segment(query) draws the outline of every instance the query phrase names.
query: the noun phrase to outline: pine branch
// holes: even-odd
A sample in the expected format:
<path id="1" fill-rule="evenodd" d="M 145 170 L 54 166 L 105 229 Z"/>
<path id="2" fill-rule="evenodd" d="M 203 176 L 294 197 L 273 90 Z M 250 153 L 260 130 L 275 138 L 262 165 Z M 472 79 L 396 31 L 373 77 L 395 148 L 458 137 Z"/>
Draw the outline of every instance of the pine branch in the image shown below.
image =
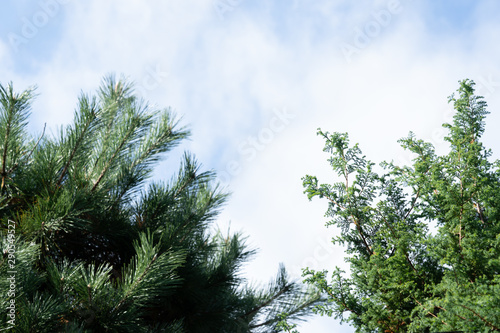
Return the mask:
<path id="1" fill-rule="evenodd" d="M 151 171 L 147 168 L 149 164 L 158 160 L 160 154 L 168 151 L 172 148 L 177 145 L 179 141 L 189 135 L 189 131 L 187 131 L 182 128 L 174 132 L 177 123 L 170 121 L 170 115 L 166 112 L 161 115 L 156 128 L 151 128 L 149 135 L 144 136 L 144 138 L 137 149 L 139 153 L 127 167 L 127 173 L 132 175 L 147 174 Z M 123 187 L 115 199 L 115 203 L 122 199 L 125 194 L 137 183 L 131 182 Z"/>
<path id="2" fill-rule="evenodd" d="M 76 141 L 62 170 L 59 178 L 57 182 L 56 181 L 56 186 L 60 186 L 73 159 L 85 140 L 89 137 L 89 131 L 97 118 L 97 112 L 94 105 L 91 108 L 90 113 L 83 124 L 83 128 L 80 133 L 75 139 Z M 80 112 L 85 112 L 88 110 L 83 111 L 82 109 L 88 107 L 86 98 L 82 97 L 80 104 Z M 74 131 L 77 131 L 77 127 L 82 126 L 75 121 L 75 127 Z"/>
<path id="3" fill-rule="evenodd" d="M 130 127 L 126 134 L 122 139 L 120 143 L 108 160 L 94 184 L 91 190 L 91 192 L 95 191 L 95 190 L 103 178 L 104 176 L 111 166 L 115 159 L 118 155 L 127 142 L 129 138 L 133 133 L 135 129 L 135 127 L 130 126 Z"/>
<path id="4" fill-rule="evenodd" d="M 256 307 L 251 310 L 243 315 L 246 317 L 251 316 L 255 314 L 272 303 L 274 301 L 284 294 L 289 291 L 292 285 L 291 284 L 287 284 L 280 290 L 270 298 L 266 301 L 260 304 Z M 257 326 L 261 326 L 263 325 L 259 325 Z"/>
<path id="5" fill-rule="evenodd" d="M 32 92 L 35 88 L 31 88 L 18 95 L 14 93 L 12 84 L 9 84 L 7 89 L 0 85 L 0 104 L 1 108 L 0 119 L 2 127 L 2 131 L 4 131 L 3 143 L 1 161 L 0 174 L 1 178 L 0 191 L 4 188 L 7 175 L 8 153 L 11 148 L 10 146 L 17 140 L 22 140 L 22 131 L 26 125 L 25 121 L 29 115 L 30 111 L 30 103 L 33 96 Z M 11 161 L 15 164 L 16 161 Z"/>
<path id="6" fill-rule="evenodd" d="M 35 144 L 33 148 L 28 154 L 26 159 L 29 160 L 31 156 L 38 146 L 45 133 L 46 125 L 46 123 L 44 123 L 44 127 L 43 128 L 42 133 Z M 7 174 L 9 174 L 11 173 L 18 167 L 19 163 L 20 162 L 16 162 L 15 165 L 10 168 L 7 172 Z"/>

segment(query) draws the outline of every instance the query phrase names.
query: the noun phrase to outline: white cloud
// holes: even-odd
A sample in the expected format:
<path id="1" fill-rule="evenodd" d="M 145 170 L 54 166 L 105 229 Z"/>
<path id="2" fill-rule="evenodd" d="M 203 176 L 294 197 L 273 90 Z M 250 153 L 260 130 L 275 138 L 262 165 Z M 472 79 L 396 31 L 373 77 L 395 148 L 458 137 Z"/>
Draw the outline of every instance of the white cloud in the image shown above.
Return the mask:
<path id="1" fill-rule="evenodd" d="M 5 63 L 7 60 L 7 48 L 5 44 L 0 39 L 0 63 Z M 1 73 L 0 71 L 0 74 L 5 75 L 5 73 Z"/>

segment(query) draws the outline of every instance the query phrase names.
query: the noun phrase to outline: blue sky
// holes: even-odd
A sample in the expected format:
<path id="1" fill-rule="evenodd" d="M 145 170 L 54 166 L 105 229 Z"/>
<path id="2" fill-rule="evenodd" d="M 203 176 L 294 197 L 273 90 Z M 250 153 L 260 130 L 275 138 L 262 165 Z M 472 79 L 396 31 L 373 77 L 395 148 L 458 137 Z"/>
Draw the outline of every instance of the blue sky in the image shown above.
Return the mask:
<path id="1" fill-rule="evenodd" d="M 33 133 L 40 132 L 46 122 L 50 132 L 71 121 L 78 94 L 95 90 L 104 75 L 112 72 L 125 75 L 135 82 L 141 96 L 162 107 L 171 107 L 192 130 L 192 138 L 172 153 L 157 169 L 155 179 L 168 179 L 176 171 L 182 150 L 191 150 L 207 169 L 216 169 L 222 182 L 233 194 L 217 222 L 221 228 L 245 232 L 251 245 L 260 249 L 258 256 L 244 271 L 254 281 L 268 282 L 282 261 L 297 278 L 302 266 L 331 269 L 336 265 L 344 267 L 342 249 L 327 243 L 337 231 L 324 228 L 326 204 L 319 201 L 309 202 L 302 192 L 301 177 L 307 174 L 318 175 L 322 182 L 335 182 L 322 151 L 323 142 L 315 134 L 318 127 L 330 131 L 350 132 L 351 142 L 359 142 L 364 153 L 373 161 L 392 160 L 403 164 L 411 158 L 395 141 L 413 131 L 421 138 L 434 143 L 438 151 L 444 151 L 442 123 L 450 120 L 452 114 L 446 98 L 457 88 L 457 80 L 468 78 L 476 80 L 478 92 L 486 97 L 490 108 L 484 140 L 499 158 L 500 94 L 500 21 L 500 2 L 452 0 L 443 1 L 387 0 L 362 1 L 332 0 L 257 0 L 111 1 L 42 0 L 38 1 L 5 1 L 0 6 L 0 83 L 12 81 L 18 89 L 37 84 L 39 95 L 34 105 L 30 128 Z M 301 333 L 352 332 L 352 328 L 331 318 L 316 318 L 301 326 Z"/>

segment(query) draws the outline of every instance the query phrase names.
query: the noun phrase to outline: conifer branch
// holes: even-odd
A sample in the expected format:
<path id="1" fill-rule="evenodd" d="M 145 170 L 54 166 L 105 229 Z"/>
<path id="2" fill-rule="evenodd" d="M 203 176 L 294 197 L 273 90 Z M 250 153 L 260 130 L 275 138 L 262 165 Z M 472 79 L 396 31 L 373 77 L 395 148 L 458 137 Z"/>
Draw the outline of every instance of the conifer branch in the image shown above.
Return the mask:
<path id="1" fill-rule="evenodd" d="M 412 295 L 410 296 L 423 308 L 428 312 L 426 313 L 432 316 L 437 319 L 439 319 L 435 314 L 431 312 L 420 302 Z M 448 324 L 442 320 L 440 320 L 443 324 L 448 326 Z"/>
<path id="2" fill-rule="evenodd" d="M 92 193 L 97 187 L 108 170 L 111 166 L 115 159 L 118 155 L 123 147 L 127 142 L 129 138 L 133 133 L 135 129 L 136 128 L 131 126 L 131 128 L 129 129 L 116 149 L 108 160 L 94 184 L 91 190 Z"/>
<path id="3" fill-rule="evenodd" d="M 38 139 L 34 146 L 31 150 L 26 157 L 27 160 L 29 160 L 34 151 L 35 151 L 44 135 L 46 127 L 46 123 L 44 123 L 44 127 L 43 128 L 42 133 Z M 15 163 L 15 165 L 10 168 L 7 172 L 7 174 L 9 174 L 13 172 L 19 165 L 19 161 Z M 23 154 L 23 155 L 24 156 L 26 153 Z"/>
<path id="4" fill-rule="evenodd" d="M 288 317 L 292 315 L 296 314 L 305 309 L 313 305 L 317 300 L 316 299 L 312 299 L 303 303 L 292 311 L 293 312 L 287 313 Z M 268 320 L 258 324 L 250 325 L 249 328 L 256 328 L 269 325 L 278 322 L 280 319 L 277 317 L 275 318 L 268 319 Z M 245 314 L 245 316 L 248 316 L 253 314 Z"/>
<path id="5" fill-rule="evenodd" d="M 490 322 L 483 317 L 472 309 L 462 304 L 459 304 L 461 307 L 471 312 L 487 325 L 496 331 L 500 331 L 500 327 L 496 326 L 491 322 Z"/>
<path id="6" fill-rule="evenodd" d="M 56 183 L 56 187 L 60 186 L 72 161 L 76 154 L 82 143 L 86 138 L 88 131 L 91 127 L 92 123 L 96 120 L 96 114 L 95 110 L 90 110 L 91 117 L 89 117 L 84 125 L 83 130 L 80 132 L 80 136 L 77 138 L 75 143 L 65 164 L 58 180 Z"/>
<path id="7" fill-rule="evenodd" d="M 289 291 L 291 287 L 291 284 L 287 284 L 282 288 L 279 291 L 266 301 L 260 304 L 256 307 L 251 310 L 243 315 L 246 317 L 251 316 L 257 313 L 257 312 L 271 304 L 273 301 L 277 299 L 282 295 Z M 262 325 L 257 325 L 260 326 Z"/>
<path id="8" fill-rule="evenodd" d="M 7 124 L 5 132 L 4 140 L 4 144 L 2 158 L 2 168 L 1 173 L 2 179 L 0 189 L 3 189 L 5 180 L 6 175 L 7 177 L 6 170 L 7 158 L 7 154 L 9 142 L 9 137 L 11 128 L 11 124 L 13 115 L 13 111 L 9 112 L 9 117 L 7 121 Z"/>

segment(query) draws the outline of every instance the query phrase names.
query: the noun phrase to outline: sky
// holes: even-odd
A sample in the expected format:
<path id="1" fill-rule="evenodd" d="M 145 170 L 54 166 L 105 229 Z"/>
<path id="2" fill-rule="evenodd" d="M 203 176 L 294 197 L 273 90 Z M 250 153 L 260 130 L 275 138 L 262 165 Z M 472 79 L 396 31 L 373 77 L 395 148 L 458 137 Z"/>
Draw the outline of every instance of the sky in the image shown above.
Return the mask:
<path id="1" fill-rule="evenodd" d="M 348 132 L 352 143 L 358 143 L 366 156 L 376 163 L 386 160 L 406 164 L 413 157 L 401 149 L 397 141 L 412 131 L 420 138 L 433 143 L 438 153 L 446 152 L 442 123 L 451 121 L 453 111 L 446 98 L 458 88 L 458 81 L 467 78 L 476 81 L 477 93 L 485 96 L 489 106 L 484 142 L 499 159 L 500 91 L 500 1 L 428 0 L 385 0 L 363 1 L 331 0 L 154 0 L 88 1 L 66 0 L 10 1 L 0 3 L 0 82 L 5 85 L 12 80 L 17 91 L 36 84 L 39 95 L 34 103 L 29 129 L 36 136 L 46 123 L 49 133 L 71 122 L 80 92 L 93 93 L 106 74 L 123 75 L 135 82 L 138 95 L 161 107 L 169 107 L 176 113 L 181 124 L 191 128 L 192 137 L 171 153 L 155 170 L 154 180 L 168 180 L 176 172 L 183 150 L 192 151 L 206 170 L 216 170 L 221 184 L 233 194 L 215 223 L 220 229 L 246 234 L 249 247 L 260 249 L 243 273 L 254 283 L 265 283 L 275 276 L 282 261 L 295 279 L 300 279 L 301 268 L 330 269 L 337 266 L 345 268 L 343 249 L 329 243 L 338 230 L 325 228 L 327 203 L 320 200 L 309 201 L 303 191 L 301 178 L 308 174 L 317 175 L 321 183 L 332 183 L 337 179 L 328 164 L 322 141 L 316 134 L 317 130 Z M 332 318 L 313 317 L 299 327 L 300 333 L 354 332 L 353 328 Z"/>

